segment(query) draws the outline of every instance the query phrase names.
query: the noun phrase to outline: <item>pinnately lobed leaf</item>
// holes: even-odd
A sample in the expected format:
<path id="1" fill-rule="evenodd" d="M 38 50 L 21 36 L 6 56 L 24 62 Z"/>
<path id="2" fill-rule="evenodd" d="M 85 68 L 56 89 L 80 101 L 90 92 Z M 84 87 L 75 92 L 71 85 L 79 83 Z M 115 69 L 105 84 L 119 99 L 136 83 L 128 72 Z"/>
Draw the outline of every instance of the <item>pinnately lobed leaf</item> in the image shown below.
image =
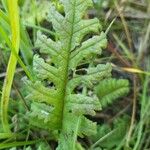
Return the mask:
<path id="1" fill-rule="evenodd" d="M 119 80 L 111 78 L 110 79 L 106 79 L 102 81 L 97 85 L 95 89 L 96 93 L 99 98 L 103 108 L 106 107 L 111 104 L 119 98 L 124 96 L 124 95 L 128 94 L 129 90 L 129 84 L 128 80 L 122 79 L 117 79 Z"/>
<path id="2" fill-rule="evenodd" d="M 111 76 L 111 64 L 99 64 L 97 65 L 92 62 L 86 67 L 83 66 L 82 69 L 86 72 L 83 74 L 77 74 L 78 66 L 85 63 L 92 57 L 96 57 L 95 53 L 96 54 L 101 54 L 101 50 L 106 47 L 107 43 L 106 36 L 104 32 L 99 33 L 101 29 L 101 27 L 98 19 L 83 19 L 87 8 L 92 6 L 92 0 L 61 0 L 64 7 L 65 17 L 57 11 L 52 5 L 48 16 L 48 21 L 51 22 L 56 33 L 58 38 L 55 40 L 49 38 L 45 35 L 39 32 L 38 31 L 36 46 L 40 47 L 40 52 L 46 54 L 50 57 L 50 61 L 48 64 L 44 59 L 37 55 L 34 56 L 33 67 L 33 71 L 36 77 L 36 81 L 32 82 L 24 78 L 25 83 L 29 92 L 27 98 L 33 101 L 31 105 L 31 111 L 29 115 L 32 124 L 39 127 L 53 131 L 57 130 L 61 132 L 58 136 L 58 144 L 57 150 L 75 150 L 77 143 L 77 136 L 91 135 L 96 133 L 96 124 L 85 117 L 84 115 L 95 115 L 95 111 L 102 109 L 98 98 L 93 92 L 93 87 L 98 84 L 99 81 L 103 79 Z M 88 39 L 84 40 L 87 35 L 91 33 L 95 35 Z M 81 86 L 84 90 L 75 90 Z M 89 94 L 89 89 L 94 94 Z"/>

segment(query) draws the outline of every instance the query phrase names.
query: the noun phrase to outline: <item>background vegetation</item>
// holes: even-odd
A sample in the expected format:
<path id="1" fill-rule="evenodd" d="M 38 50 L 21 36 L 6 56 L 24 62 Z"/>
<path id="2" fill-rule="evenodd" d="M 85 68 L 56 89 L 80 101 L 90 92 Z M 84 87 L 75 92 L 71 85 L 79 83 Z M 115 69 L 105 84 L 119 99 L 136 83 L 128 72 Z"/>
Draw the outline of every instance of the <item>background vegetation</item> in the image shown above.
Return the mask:
<path id="1" fill-rule="evenodd" d="M 84 138 L 79 138 L 78 140 L 81 144 L 78 149 L 109 150 L 119 150 L 123 149 L 128 150 L 146 150 L 150 149 L 150 79 L 150 4 L 150 0 L 93 0 L 94 7 L 89 10 L 85 18 L 92 18 L 96 17 L 100 20 L 103 30 L 107 32 L 108 46 L 103 52 L 101 57 L 96 59 L 96 63 L 106 63 L 110 62 L 113 68 L 112 73 L 113 78 L 110 82 L 103 80 L 96 89 L 98 95 L 101 99 L 102 106 L 102 110 L 97 112 L 95 116 L 89 118 L 98 123 L 97 134 L 92 136 L 88 136 Z M 39 50 L 36 46 L 37 32 L 41 31 L 48 36 L 54 36 L 52 26 L 46 19 L 50 6 L 50 0 L 18 0 L 20 10 L 18 13 L 13 2 L 7 5 L 5 0 L 2 0 L 0 4 L 0 97 L 6 97 L 1 95 L 4 90 L 7 96 L 11 89 L 11 98 L 8 97 L 9 107 L 1 101 L 1 105 L 5 107 L 4 112 L 1 106 L 1 114 L 5 114 L 5 117 L 0 116 L 1 120 L 0 125 L 0 149 L 9 149 L 13 150 L 18 149 L 28 150 L 32 149 L 45 150 L 55 149 L 57 147 L 57 143 L 45 130 L 35 127 L 30 121 L 27 114 L 30 109 L 30 102 L 25 99 L 27 92 L 22 80 L 23 76 L 27 76 L 32 80 L 33 76 L 30 72 L 34 54 L 40 54 Z M 62 6 L 57 0 L 53 0 L 52 2 L 63 15 L 64 11 Z M 17 40 L 20 40 L 20 49 L 19 49 Z M 7 118 L 11 124 L 9 128 Z M 46 59 L 50 59 L 44 55 L 42 56 Z M 8 117 L 5 110 L 8 109 Z M 20 25 L 20 35 L 18 32 L 19 27 Z M 10 127 L 13 133 L 9 132 Z M 9 81 L 4 83 L 4 79 Z M 16 14 L 20 13 L 20 17 Z"/>

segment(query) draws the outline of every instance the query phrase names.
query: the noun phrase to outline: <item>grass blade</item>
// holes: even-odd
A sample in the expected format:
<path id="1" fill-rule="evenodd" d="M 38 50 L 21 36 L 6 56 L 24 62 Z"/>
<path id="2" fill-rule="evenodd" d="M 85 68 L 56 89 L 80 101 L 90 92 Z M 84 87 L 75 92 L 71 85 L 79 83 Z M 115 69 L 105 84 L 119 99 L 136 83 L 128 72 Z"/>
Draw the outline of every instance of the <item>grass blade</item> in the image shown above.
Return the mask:
<path id="1" fill-rule="evenodd" d="M 1 110 L 2 124 L 4 131 L 4 132 L 8 133 L 11 132 L 10 127 L 8 121 L 8 112 L 9 98 L 11 90 L 13 80 L 15 72 L 17 61 L 17 59 L 13 53 L 12 51 L 11 53 L 8 64 L 6 74 L 7 74 L 5 80 L 3 87 L 2 93 L 1 106 Z M 11 38 L 12 48 L 13 46 L 16 53 L 20 52 L 19 51 L 20 39 L 20 34 L 19 17 L 18 2 L 17 0 L 11 1 L 13 0 L 8 0 L 8 10 L 9 16 L 11 27 L 12 40 Z"/>

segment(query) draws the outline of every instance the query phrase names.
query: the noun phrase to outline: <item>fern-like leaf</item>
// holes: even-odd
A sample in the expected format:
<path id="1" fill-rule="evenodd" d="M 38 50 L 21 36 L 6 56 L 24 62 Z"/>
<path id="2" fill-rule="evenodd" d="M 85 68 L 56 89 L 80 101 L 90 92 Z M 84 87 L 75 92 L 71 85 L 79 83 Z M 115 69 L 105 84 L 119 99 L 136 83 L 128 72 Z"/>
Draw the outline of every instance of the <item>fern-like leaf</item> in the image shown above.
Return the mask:
<path id="1" fill-rule="evenodd" d="M 111 79 L 107 79 L 100 82 L 99 84 L 95 89 L 96 93 L 99 98 L 102 105 L 102 107 L 106 107 L 114 102 L 116 99 L 121 97 L 125 95 L 129 92 L 129 84 L 128 80 L 122 79 L 118 79 L 120 80 L 109 78 Z"/>
<path id="2" fill-rule="evenodd" d="M 38 38 L 36 44 L 40 49 L 41 52 L 46 54 L 50 56 L 51 61 L 48 63 L 43 59 L 36 55 L 34 56 L 33 67 L 33 71 L 36 76 L 36 81 L 32 82 L 26 79 L 23 80 L 26 84 L 29 91 L 27 98 L 33 100 L 31 107 L 31 114 L 29 115 L 32 119 L 33 124 L 35 125 L 41 122 L 42 126 L 49 127 L 50 130 L 60 130 L 59 139 L 58 138 L 59 144 L 57 150 L 76 150 L 76 142 L 77 136 L 89 135 L 96 132 L 96 123 L 93 122 L 87 119 L 84 115 L 94 115 L 96 110 L 100 110 L 101 106 L 99 100 L 94 94 L 90 95 L 86 92 L 75 92 L 76 88 L 81 85 L 85 88 L 90 88 L 91 91 L 93 91 L 93 87 L 101 80 L 111 75 L 111 65 L 109 64 L 104 65 L 104 64 L 95 65 L 91 62 L 88 68 L 82 68 L 86 73 L 80 75 L 76 73 L 76 69 L 81 63 L 85 63 L 91 56 L 97 56 L 94 54 L 100 54 L 102 48 L 106 47 L 107 42 L 105 34 L 102 32 L 100 35 L 99 31 L 101 28 L 98 19 L 82 19 L 85 13 L 85 11 L 88 7 L 92 6 L 92 0 L 61 0 L 64 7 L 65 17 L 56 11 L 54 7 L 52 6 L 49 14 L 48 19 L 52 24 L 58 38 L 54 41 L 55 40 L 50 39 L 43 34 L 38 31 Z M 83 39 L 86 35 L 92 33 L 90 32 L 97 34 L 86 41 L 82 42 Z M 45 119 L 43 113 L 45 113 Z"/>

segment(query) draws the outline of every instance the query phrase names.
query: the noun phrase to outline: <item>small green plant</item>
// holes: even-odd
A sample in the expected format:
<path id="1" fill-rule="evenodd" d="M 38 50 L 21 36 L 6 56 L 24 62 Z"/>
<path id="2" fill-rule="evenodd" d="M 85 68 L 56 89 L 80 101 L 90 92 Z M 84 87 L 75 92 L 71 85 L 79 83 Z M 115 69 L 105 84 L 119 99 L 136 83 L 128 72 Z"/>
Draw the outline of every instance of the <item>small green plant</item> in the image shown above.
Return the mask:
<path id="1" fill-rule="evenodd" d="M 65 16 L 56 11 L 55 7 L 52 6 L 48 15 L 48 21 L 52 22 L 53 28 L 55 30 L 57 38 L 54 37 L 50 38 L 38 31 L 36 46 L 40 48 L 40 52 L 49 55 L 50 62 L 37 55 L 34 56 L 33 63 L 33 73 L 35 77 L 35 82 L 24 79 L 26 85 L 29 92 L 26 98 L 32 100 L 31 105 L 31 110 L 28 114 L 31 124 L 48 130 L 57 133 L 56 140 L 57 138 L 59 144 L 56 150 L 73 150 L 77 149 L 77 137 L 89 136 L 96 133 L 96 123 L 89 120 L 85 115 L 95 115 L 95 110 L 101 110 L 101 106 L 100 101 L 94 91 L 94 87 L 102 80 L 111 76 L 111 64 L 96 64 L 94 61 L 97 56 L 101 54 L 102 48 L 105 48 L 107 44 L 106 36 L 104 32 L 100 33 L 101 27 L 98 19 L 83 19 L 87 8 L 92 6 L 92 0 L 84 0 L 64 0 L 62 1 L 64 8 Z M 111 83 L 117 82 L 110 79 Z M 123 80 L 121 84 L 124 84 Z M 115 94 L 114 97 L 118 97 Z M 108 101 L 107 97 L 106 101 Z"/>
<path id="2" fill-rule="evenodd" d="M 8 19 L 10 19 L 12 35 L 12 42 L 6 35 L 5 26 L 0 27 L 0 31 L 3 35 L 0 40 L 6 42 L 6 44 L 11 50 L 10 61 L 7 68 L 7 74 L 2 92 L 0 94 L 2 98 L 1 103 L 1 118 L 3 130 L 0 130 L 0 140 L 10 138 L 15 139 L 13 143 L 4 143 L 0 144 L 0 149 L 25 145 L 35 144 L 35 146 L 38 150 L 43 149 L 50 149 L 50 145 L 40 140 L 40 144 L 37 144 L 38 140 L 28 141 L 27 139 L 29 135 L 21 134 L 21 136 L 17 133 L 13 133 L 12 128 L 16 126 L 9 121 L 8 116 L 10 93 L 17 62 L 17 60 L 29 78 L 25 77 L 22 79 L 25 85 L 21 96 L 26 95 L 27 102 L 27 113 L 24 114 L 25 110 L 19 101 L 11 101 L 13 107 L 17 108 L 17 120 L 20 124 L 18 131 L 22 133 L 25 129 L 29 133 L 29 131 L 33 126 L 48 132 L 48 139 L 58 142 L 57 150 L 84 150 L 83 145 L 78 141 L 78 137 L 83 138 L 87 136 L 94 137 L 90 139 L 95 143 L 90 148 L 96 148 L 99 146 L 99 142 L 98 138 L 103 138 L 105 134 L 101 131 L 106 128 L 107 129 L 106 134 L 108 134 L 111 129 L 109 126 L 105 125 L 97 127 L 97 123 L 89 119 L 96 114 L 96 111 L 99 111 L 111 104 L 117 99 L 128 93 L 129 89 L 129 84 L 127 80 L 120 79 L 120 80 L 110 78 L 112 68 L 110 63 L 104 64 L 98 64 L 95 60 L 100 58 L 102 51 L 107 45 L 106 33 L 103 32 L 100 22 L 97 18 L 91 19 L 86 19 L 86 10 L 93 5 L 92 0 L 60 0 L 62 2 L 54 1 L 47 16 L 47 20 L 52 24 L 52 31 L 47 31 L 47 29 L 34 25 L 47 33 L 54 33 L 49 37 L 40 31 L 37 34 L 37 39 L 34 47 L 39 48 L 41 55 L 34 55 L 33 60 L 33 65 L 30 71 L 28 71 L 18 54 L 20 45 L 21 50 L 27 48 L 23 42 L 23 37 L 26 37 L 21 24 L 19 22 L 19 15 L 17 1 L 9 1 L 8 6 L 9 10 L 6 14 L 2 11 L 0 11 L 0 19 L 4 20 L 10 27 Z M 120 131 L 123 135 L 116 136 L 114 141 L 107 147 L 111 148 L 115 145 L 120 142 L 119 138 L 125 134 L 125 129 L 126 121 L 122 120 L 119 120 L 120 123 L 114 123 L 114 129 L 111 133 Z M 29 66 L 32 53 L 28 58 L 26 52 L 22 55 L 25 62 Z M 16 141 L 20 138 L 25 137 L 26 141 Z M 105 141 L 101 147 L 106 147 L 107 143 Z M 24 149 L 29 150 L 33 148 L 30 146 Z M 47 9 L 44 13 L 44 19 L 46 16 Z M 13 17 L 16 22 L 13 25 Z M 31 15 L 32 19 L 37 17 Z M 36 31 L 34 30 L 34 40 Z M 29 120 L 29 125 L 25 122 Z M 55 10 L 59 8 L 59 12 Z M 16 10 L 16 14 L 12 12 Z M 31 107 L 28 108 L 28 103 Z M 11 7 L 15 4 L 15 7 Z"/>

